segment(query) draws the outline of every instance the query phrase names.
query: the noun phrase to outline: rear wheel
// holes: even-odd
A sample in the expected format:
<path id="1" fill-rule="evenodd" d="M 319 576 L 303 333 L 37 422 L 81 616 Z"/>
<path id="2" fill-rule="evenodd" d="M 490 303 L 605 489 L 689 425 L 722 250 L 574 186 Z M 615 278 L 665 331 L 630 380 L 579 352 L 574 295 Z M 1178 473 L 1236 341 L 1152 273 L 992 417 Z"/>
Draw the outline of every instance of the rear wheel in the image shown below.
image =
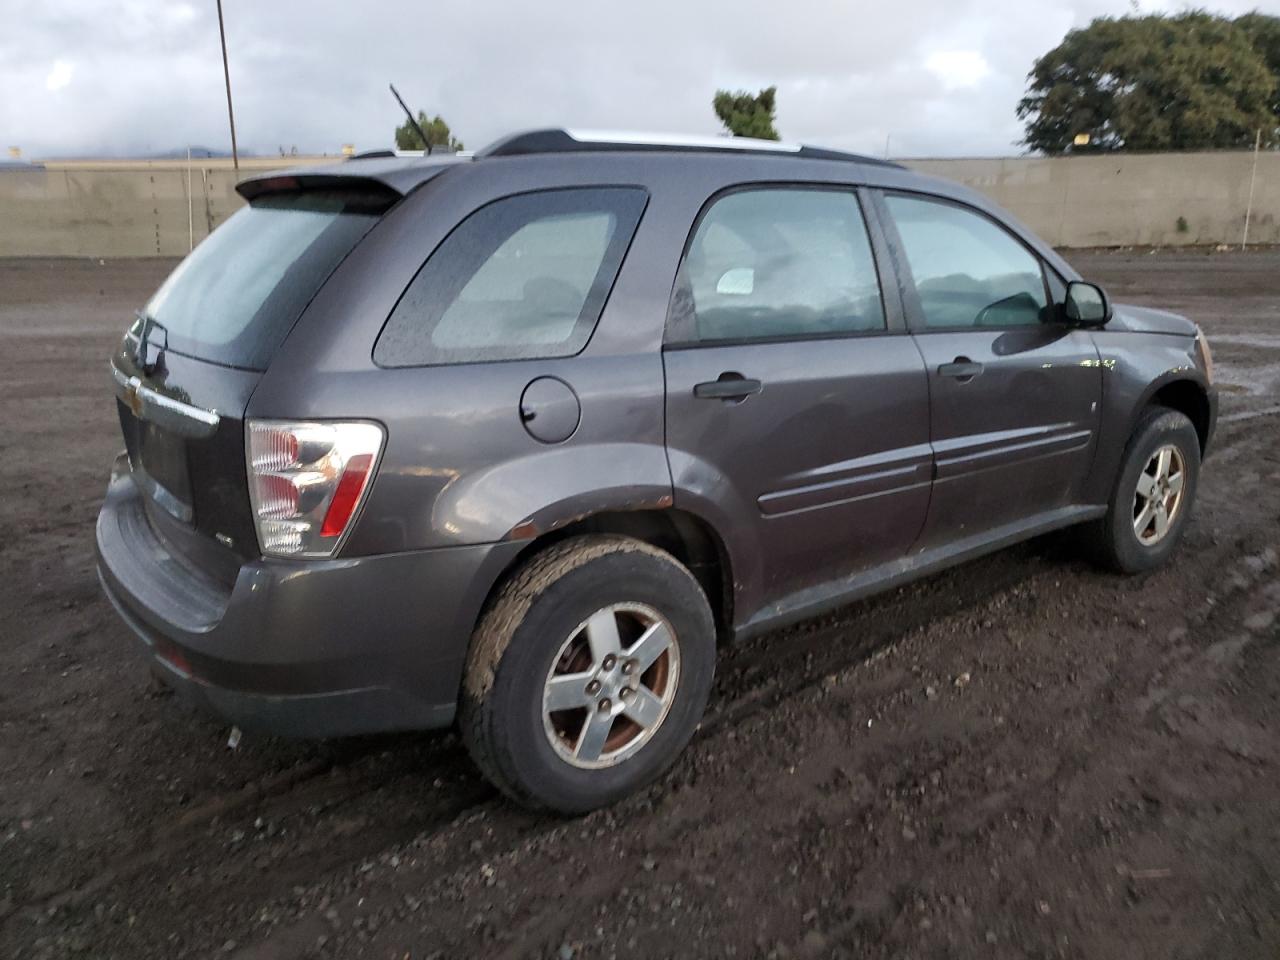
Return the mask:
<path id="1" fill-rule="evenodd" d="M 568 540 L 534 557 L 502 588 L 482 619 L 473 638 L 461 702 L 461 734 L 478 766 L 500 789 L 524 805 L 577 814 L 616 801 L 662 774 L 686 745 L 702 715 L 715 667 L 714 625 L 705 595 L 691 573 L 670 555 L 631 537 L 599 536 Z"/>
<path id="2" fill-rule="evenodd" d="M 1128 445 L 1106 516 L 1095 525 L 1093 540 L 1099 561 L 1125 574 L 1143 572 L 1164 563 L 1176 547 L 1184 531 L 1196 493 L 1200 463 L 1199 438 L 1192 423 L 1183 413 L 1161 407 L 1153 407 L 1142 417 Z"/>

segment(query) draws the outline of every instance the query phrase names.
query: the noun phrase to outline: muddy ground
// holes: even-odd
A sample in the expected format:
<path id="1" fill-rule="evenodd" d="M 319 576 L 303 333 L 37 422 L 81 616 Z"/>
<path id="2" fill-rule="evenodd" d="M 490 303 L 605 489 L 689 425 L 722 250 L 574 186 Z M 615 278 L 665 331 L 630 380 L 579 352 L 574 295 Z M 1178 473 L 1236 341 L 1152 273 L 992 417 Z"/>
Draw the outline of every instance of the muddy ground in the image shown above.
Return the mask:
<path id="1" fill-rule="evenodd" d="M 1200 321 L 1215 344 L 1224 413 L 1192 526 L 1174 564 L 1149 576 L 1127 580 L 1093 570 L 1061 536 L 1036 541 L 724 654 L 708 722 L 672 774 L 620 807 L 568 822 L 521 812 L 484 785 L 452 735 L 393 736 L 327 743 L 288 742 L 249 735 L 231 751 L 225 724 L 190 712 L 150 682 L 134 641 L 99 593 L 92 558 L 92 523 L 119 438 L 104 362 L 128 316 L 171 266 L 166 262 L 0 261 L 0 651 L 0 955 L 28 957 L 681 957 L 1269 957 L 1280 952 L 1280 251 L 1237 254 L 1088 254 L 1074 260 L 1120 298 L 1177 309 Z"/>

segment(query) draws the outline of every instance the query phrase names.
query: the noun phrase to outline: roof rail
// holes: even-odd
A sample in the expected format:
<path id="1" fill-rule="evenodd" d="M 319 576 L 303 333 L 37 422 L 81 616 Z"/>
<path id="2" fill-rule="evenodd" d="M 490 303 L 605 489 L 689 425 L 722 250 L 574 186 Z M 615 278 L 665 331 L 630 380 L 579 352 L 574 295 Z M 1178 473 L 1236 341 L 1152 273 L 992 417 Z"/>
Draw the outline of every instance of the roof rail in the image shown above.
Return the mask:
<path id="1" fill-rule="evenodd" d="M 615 151 L 694 152 L 727 152 L 789 155 L 804 158 L 848 161 L 892 167 L 900 166 L 889 161 L 857 154 L 798 144 L 729 136 L 711 137 L 681 134 L 652 134 L 633 132 L 547 128 L 511 134 L 494 142 L 474 154 L 478 158 L 560 153 Z"/>
<path id="2" fill-rule="evenodd" d="M 437 147 L 429 151 L 420 149 L 416 150 L 393 149 L 387 148 L 366 150 L 345 159 L 400 158 L 444 157 L 448 156 L 471 157 L 471 153 L 464 151 L 448 149 L 444 147 Z"/>

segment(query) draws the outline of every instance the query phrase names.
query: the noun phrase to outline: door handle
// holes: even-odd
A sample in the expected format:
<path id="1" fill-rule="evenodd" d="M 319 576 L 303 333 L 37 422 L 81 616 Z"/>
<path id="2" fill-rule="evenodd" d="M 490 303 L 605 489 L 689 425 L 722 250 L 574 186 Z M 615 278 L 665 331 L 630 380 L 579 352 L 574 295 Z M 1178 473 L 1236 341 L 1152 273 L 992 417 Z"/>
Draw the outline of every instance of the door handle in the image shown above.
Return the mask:
<path id="1" fill-rule="evenodd" d="M 957 357 L 952 363 L 943 364 L 938 367 L 938 375 L 954 378 L 960 382 L 968 382 L 983 372 L 983 364 L 969 360 L 969 357 Z"/>
<path id="2" fill-rule="evenodd" d="M 744 400 L 748 397 L 761 392 L 762 384 L 760 380 L 747 378 L 735 373 L 722 373 L 719 379 L 696 384 L 693 389 L 694 396 L 701 399 Z"/>

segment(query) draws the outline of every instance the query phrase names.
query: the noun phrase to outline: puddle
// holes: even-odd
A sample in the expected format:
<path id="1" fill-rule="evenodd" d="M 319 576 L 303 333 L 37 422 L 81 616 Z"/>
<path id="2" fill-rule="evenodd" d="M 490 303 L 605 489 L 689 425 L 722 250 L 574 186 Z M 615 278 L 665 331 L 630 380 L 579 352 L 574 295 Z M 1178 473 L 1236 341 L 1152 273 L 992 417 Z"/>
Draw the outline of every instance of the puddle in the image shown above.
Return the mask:
<path id="1" fill-rule="evenodd" d="M 1210 334 L 1208 339 L 1211 348 L 1218 343 L 1280 349 L 1280 335 L 1274 334 Z"/>
<path id="2" fill-rule="evenodd" d="M 1235 393 L 1243 391 L 1252 396 L 1265 396 L 1280 393 L 1280 364 L 1270 364 L 1255 366 L 1245 366 L 1221 362 L 1215 364 L 1215 380 L 1220 388 Z"/>
<path id="3" fill-rule="evenodd" d="M 1233 422 L 1249 420 L 1265 416 L 1280 414 L 1280 405 L 1249 411 L 1241 411 L 1218 417 L 1220 422 Z"/>

